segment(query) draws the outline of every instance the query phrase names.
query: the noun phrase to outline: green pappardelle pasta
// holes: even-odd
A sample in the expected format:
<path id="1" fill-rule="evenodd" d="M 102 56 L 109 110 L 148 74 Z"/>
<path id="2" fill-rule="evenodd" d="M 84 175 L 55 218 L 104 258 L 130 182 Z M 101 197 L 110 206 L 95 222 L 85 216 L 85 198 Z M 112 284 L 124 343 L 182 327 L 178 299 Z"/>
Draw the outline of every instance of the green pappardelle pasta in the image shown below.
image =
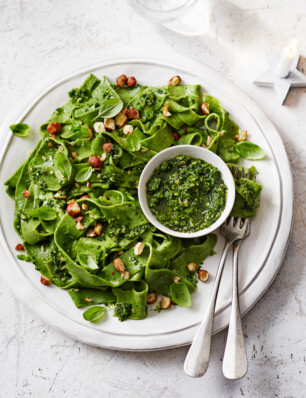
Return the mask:
<path id="1" fill-rule="evenodd" d="M 148 309 L 148 295 L 161 294 L 180 306 L 191 307 L 191 295 L 197 288 L 196 269 L 213 253 L 217 238 L 214 233 L 198 239 L 179 239 L 159 232 L 146 219 L 139 206 L 137 191 L 140 175 L 147 162 L 157 153 L 173 145 L 202 145 L 219 155 L 234 171 L 240 156 L 235 147 L 239 129 L 217 99 L 206 94 L 202 97 L 200 85 L 186 85 L 151 87 L 147 86 L 121 87 L 110 84 L 105 76 L 101 81 L 91 73 L 79 89 L 73 89 L 69 92 L 70 100 L 64 105 L 56 109 L 48 121 L 40 126 L 41 139 L 26 162 L 18 169 L 6 183 L 8 193 L 15 202 L 14 227 L 22 240 L 26 255 L 19 255 L 20 259 L 33 262 L 37 270 L 48 280 L 60 288 L 66 289 L 77 307 L 96 306 L 83 317 L 90 321 L 98 321 L 104 314 L 103 306 L 114 305 L 114 314 L 120 321 L 146 318 Z M 257 170 L 252 166 L 249 177 L 236 180 L 237 197 L 232 214 L 238 217 L 253 217 L 259 204 L 261 187 L 254 179 Z M 200 109 L 204 101 L 211 112 L 206 116 Z M 197 268 L 191 271 L 187 268 L 189 263 L 196 263 Z"/>

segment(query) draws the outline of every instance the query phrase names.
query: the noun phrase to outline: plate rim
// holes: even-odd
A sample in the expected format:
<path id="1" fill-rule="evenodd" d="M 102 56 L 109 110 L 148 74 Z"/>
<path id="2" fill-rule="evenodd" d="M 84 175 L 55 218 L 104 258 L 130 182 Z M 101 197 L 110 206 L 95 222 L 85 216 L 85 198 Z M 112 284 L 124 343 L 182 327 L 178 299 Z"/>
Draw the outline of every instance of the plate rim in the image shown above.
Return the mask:
<path id="1" fill-rule="evenodd" d="M 281 236 L 282 242 L 278 244 L 277 265 L 269 273 L 269 278 L 262 284 L 264 288 L 250 299 L 250 303 L 242 312 L 242 316 L 249 311 L 269 288 L 278 272 L 284 258 L 289 241 L 293 220 L 293 180 L 289 160 L 280 136 L 272 123 L 264 113 L 250 97 L 240 88 L 213 69 L 197 60 L 179 54 L 166 51 L 156 51 L 152 54 L 149 50 L 113 50 L 90 56 L 76 67 L 73 60 L 65 62 L 51 75 L 46 78 L 37 85 L 31 91 L 6 117 L 0 127 L 0 135 L 7 131 L 9 125 L 18 120 L 22 120 L 41 98 L 45 96 L 52 89 L 69 79 L 85 72 L 114 63 L 135 62 L 155 63 L 161 66 L 175 67 L 175 65 L 188 65 L 199 71 L 207 72 L 219 79 L 218 89 L 223 83 L 239 103 L 255 121 L 263 132 L 262 124 L 266 125 L 265 130 L 269 129 L 269 134 L 276 140 L 278 156 L 282 158 L 282 167 L 287 179 L 286 186 L 292 187 L 284 198 L 282 194 L 282 180 L 280 178 L 281 206 L 279 226 L 285 229 L 285 235 Z M 164 334 L 149 336 L 150 342 L 146 344 L 147 335 L 140 336 L 126 335 L 115 335 L 109 332 L 91 329 L 90 338 L 84 330 L 90 330 L 85 325 L 77 324 L 84 332 L 74 331 L 75 322 L 65 317 L 46 302 L 42 296 L 34 293 L 36 300 L 31 298 L 24 285 L 16 286 L 16 274 L 9 277 L 2 271 L 3 278 L 7 279 L 12 291 L 34 312 L 47 323 L 60 330 L 71 337 L 86 343 L 104 348 L 131 351 L 152 351 L 172 348 L 190 344 L 196 329 L 197 325 Z M 14 261 L 15 265 L 8 268 L 16 273 L 17 263 L 8 246 L 4 243 L 5 239 L 0 219 L 0 242 L 9 260 L 11 266 Z M 226 307 L 215 314 L 214 334 L 227 327 L 227 323 L 220 326 L 220 317 L 230 310 Z M 0 165 L 2 164 L 6 150 L 13 136 L 8 135 L 0 152 Z M 161 342 L 159 337 L 166 335 L 169 340 L 169 336 L 175 337 L 177 343 L 169 345 L 166 341 Z M 41 309 L 47 305 L 50 312 L 47 317 L 46 311 Z M 99 341 L 104 339 L 103 343 L 98 342 L 94 335 L 99 332 Z M 244 290 L 252 284 L 253 279 L 259 279 L 256 275 Z M 263 133 L 269 145 L 271 140 Z M 45 303 L 36 302 L 37 298 Z M 170 59 L 170 62 L 165 62 L 164 59 Z M 267 264 L 265 260 L 262 267 Z M 139 339 L 144 340 L 139 344 Z M 271 247 L 275 249 L 275 244 Z M 277 169 L 278 165 L 275 158 Z"/>

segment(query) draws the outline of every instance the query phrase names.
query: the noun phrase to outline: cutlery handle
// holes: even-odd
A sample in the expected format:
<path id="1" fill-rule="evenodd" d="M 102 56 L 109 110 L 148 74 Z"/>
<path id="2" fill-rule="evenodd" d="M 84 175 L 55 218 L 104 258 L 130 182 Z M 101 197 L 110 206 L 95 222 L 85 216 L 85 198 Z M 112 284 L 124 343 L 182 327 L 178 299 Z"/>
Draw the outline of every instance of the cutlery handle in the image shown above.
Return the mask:
<path id="1" fill-rule="evenodd" d="M 238 288 L 238 253 L 240 246 L 241 240 L 234 242 L 233 249 L 233 275 L 232 280 L 233 284 L 232 293 L 232 305 L 228 333 L 222 367 L 224 376 L 229 379 L 241 379 L 247 372 L 248 366 L 243 334 L 239 307 Z"/>
<path id="2" fill-rule="evenodd" d="M 211 337 L 214 313 L 217 295 L 223 270 L 227 253 L 231 243 L 226 243 L 224 247 L 221 259 L 217 271 L 208 307 L 197 332 L 195 336 L 184 363 L 184 369 L 187 374 L 192 377 L 199 377 L 204 375 L 208 367 L 210 354 Z"/>

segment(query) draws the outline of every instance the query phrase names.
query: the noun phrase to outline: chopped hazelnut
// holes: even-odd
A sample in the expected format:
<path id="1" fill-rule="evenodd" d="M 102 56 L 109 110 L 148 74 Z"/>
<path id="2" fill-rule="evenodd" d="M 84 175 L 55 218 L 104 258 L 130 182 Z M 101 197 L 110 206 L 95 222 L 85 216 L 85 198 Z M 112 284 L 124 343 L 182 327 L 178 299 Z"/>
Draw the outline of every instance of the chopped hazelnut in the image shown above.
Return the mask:
<path id="1" fill-rule="evenodd" d="M 173 282 L 178 282 L 182 279 L 178 276 L 174 276 L 173 278 Z"/>
<path id="2" fill-rule="evenodd" d="M 125 270 L 125 266 L 121 258 L 116 258 L 114 261 L 114 268 L 119 272 L 124 272 Z"/>
<path id="3" fill-rule="evenodd" d="M 30 191 L 28 191 L 27 189 L 23 191 L 23 195 L 28 199 L 29 198 L 31 194 Z"/>
<path id="4" fill-rule="evenodd" d="M 71 216 L 75 218 L 79 216 L 81 213 L 81 209 L 78 203 L 74 201 L 72 202 L 70 202 L 67 206 L 67 213 Z"/>
<path id="5" fill-rule="evenodd" d="M 116 79 L 116 84 L 120 87 L 122 88 L 122 86 L 123 88 L 127 80 L 127 76 L 123 74 L 123 75 L 118 76 Z"/>
<path id="6" fill-rule="evenodd" d="M 122 274 L 124 280 L 128 280 L 130 277 L 130 273 L 128 271 L 124 271 Z"/>
<path id="7" fill-rule="evenodd" d="M 198 277 L 202 282 L 206 282 L 208 280 L 209 276 L 209 275 L 208 271 L 204 270 L 199 270 L 198 273 Z"/>
<path id="8" fill-rule="evenodd" d="M 115 123 L 118 128 L 121 128 L 126 124 L 127 120 L 127 116 L 122 113 L 118 113 L 115 119 Z"/>
<path id="9" fill-rule="evenodd" d="M 164 116 L 166 117 L 170 117 L 171 116 L 171 112 L 170 114 L 169 109 L 170 105 L 169 104 L 165 104 L 167 105 L 164 105 L 162 111 Z"/>
<path id="10" fill-rule="evenodd" d="M 147 302 L 148 304 L 152 304 L 156 302 L 157 300 L 157 294 L 154 292 L 150 293 L 147 296 Z"/>
<path id="11" fill-rule="evenodd" d="M 204 115 L 208 115 L 210 113 L 209 109 L 209 105 L 208 103 L 204 103 L 201 105 L 201 109 Z"/>
<path id="12" fill-rule="evenodd" d="M 61 124 L 57 122 L 52 122 L 47 125 L 47 131 L 52 135 L 56 135 L 60 133 L 62 128 Z"/>
<path id="13" fill-rule="evenodd" d="M 41 276 L 40 281 L 43 285 L 47 285 L 46 286 L 51 284 L 51 281 L 47 278 L 43 276 Z"/>
<path id="14" fill-rule="evenodd" d="M 166 309 L 170 307 L 171 303 L 171 301 L 169 297 L 163 296 L 161 300 L 161 307 L 162 309 Z"/>
<path id="15" fill-rule="evenodd" d="M 188 264 L 187 267 L 190 273 L 191 272 L 196 272 L 197 268 L 197 264 L 193 262 L 192 262 Z"/>
<path id="16" fill-rule="evenodd" d="M 142 242 L 138 242 L 134 247 L 134 253 L 137 257 L 138 256 L 142 254 L 145 247 L 145 246 Z"/>
<path id="17" fill-rule="evenodd" d="M 113 131 L 115 130 L 115 123 L 114 119 L 108 118 L 109 119 L 105 119 L 104 123 L 106 130 Z"/>
<path id="18" fill-rule="evenodd" d="M 96 122 L 93 127 L 94 127 L 95 132 L 97 133 L 101 133 L 106 131 L 105 127 L 103 122 Z"/>
<path id="19" fill-rule="evenodd" d="M 103 150 L 107 153 L 111 150 L 112 146 L 112 143 L 110 142 L 103 144 Z"/>
<path id="20" fill-rule="evenodd" d="M 137 85 L 137 81 L 135 77 L 133 76 L 130 77 L 129 76 L 126 82 L 127 86 L 129 87 L 133 87 Z"/>
<path id="21" fill-rule="evenodd" d="M 132 108 L 131 108 L 129 109 L 128 109 L 126 114 L 129 120 L 130 119 L 139 119 L 140 115 L 139 117 L 139 112 L 136 110 Z"/>
<path id="22" fill-rule="evenodd" d="M 89 158 L 89 162 L 90 166 L 96 169 L 101 169 L 102 163 L 102 162 L 101 158 L 95 155 L 91 155 Z"/>
<path id="23" fill-rule="evenodd" d="M 99 223 L 95 225 L 94 230 L 94 231 L 98 236 L 101 235 L 102 229 L 103 231 L 103 225 Z"/>
<path id="24" fill-rule="evenodd" d="M 180 76 L 176 75 L 177 76 L 173 76 L 168 82 L 168 86 L 174 86 L 178 85 L 181 81 L 181 80 Z"/>
<path id="25" fill-rule="evenodd" d="M 210 146 L 213 140 L 211 136 L 209 135 L 208 135 L 206 144 L 208 148 Z"/>
<path id="26" fill-rule="evenodd" d="M 129 134 L 133 133 L 134 128 L 133 127 L 132 125 L 125 125 L 123 128 L 123 132 L 125 135 L 129 135 Z"/>

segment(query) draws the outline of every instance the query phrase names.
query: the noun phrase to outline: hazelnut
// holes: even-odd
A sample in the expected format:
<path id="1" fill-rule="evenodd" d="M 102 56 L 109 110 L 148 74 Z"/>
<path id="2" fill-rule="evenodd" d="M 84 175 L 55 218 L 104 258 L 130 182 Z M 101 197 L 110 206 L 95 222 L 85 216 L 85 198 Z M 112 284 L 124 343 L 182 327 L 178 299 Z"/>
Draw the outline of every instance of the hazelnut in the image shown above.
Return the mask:
<path id="1" fill-rule="evenodd" d="M 119 272 L 124 272 L 125 270 L 125 266 L 121 258 L 116 258 L 114 261 L 114 268 Z"/>
<path id="2" fill-rule="evenodd" d="M 169 110 L 170 105 L 169 104 L 165 104 L 167 105 L 164 105 L 162 111 L 164 116 L 166 117 L 170 117 L 171 115 L 170 111 Z"/>
<path id="3" fill-rule="evenodd" d="M 103 144 L 103 150 L 107 153 L 111 150 L 112 146 L 112 143 L 108 142 L 108 143 Z"/>
<path id="4" fill-rule="evenodd" d="M 81 208 L 83 209 L 81 210 L 88 211 L 88 205 L 86 203 L 82 203 Z"/>
<path id="5" fill-rule="evenodd" d="M 197 268 L 197 264 L 193 262 L 192 262 L 188 264 L 187 267 L 190 273 L 191 272 L 196 272 Z"/>
<path id="6" fill-rule="evenodd" d="M 235 136 L 236 140 L 240 142 L 242 141 L 246 141 L 247 139 L 247 130 L 239 130 L 239 134 Z"/>
<path id="7" fill-rule="evenodd" d="M 142 242 L 138 242 L 134 247 L 134 253 L 137 257 L 138 256 L 142 254 L 145 247 L 145 246 Z"/>
<path id="8" fill-rule="evenodd" d="M 115 123 L 118 128 L 121 128 L 126 124 L 127 120 L 127 116 L 121 113 L 118 113 L 115 119 Z"/>
<path id="9" fill-rule="evenodd" d="M 178 282 L 182 279 L 178 276 L 174 276 L 173 278 L 173 282 Z"/>
<path id="10" fill-rule="evenodd" d="M 168 86 L 174 86 L 178 85 L 181 81 L 181 80 L 180 76 L 176 75 L 177 76 L 173 76 L 168 82 Z"/>
<path id="11" fill-rule="evenodd" d="M 173 136 L 175 140 L 179 140 L 180 137 L 178 133 L 177 132 L 173 132 L 172 135 Z"/>
<path id="12" fill-rule="evenodd" d="M 127 114 L 126 114 L 129 119 L 139 119 L 139 112 L 136 110 L 132 108 L 131 108 L 127 110 Z"/>
<path id="13" fill-rule="evenodd" d="M 107 157 L 107 153 L 105 151 L 101 156 L 101 161 L 104 162 L 105 161 Z"/>
<path id="14" fill-rule="evenodd" d="M 163 296 L 161 300 L 161 307 L 162 309 L 166 309 L 170 307 L 171 303 L 171 301 L 169 297 Z"/>
<path id="15" fill-rule="evenodd" d="M 206 282 L 208 280 L 209 276 L 209 275 L 208 271 L 204 270 L 199 270 L 198 273 L 198 277 L 202 282 Z"/>
<path id="16" fill-rule="evenodd" d="M 114 119 L 105 119 L 104 121 L 104 125 L 106 129 L 106 130 L 113 131 L 115 130 L 115 123 Z"/>
<path id="17" fill-rule="evenodd" d="M 206 144 L 208 148 L 210 146 L 213 140 L 211 136 L 209 135 L 208 135 Z"/>
<path id="18" fill-rule="evenodd" d="M 128 108 L 126 107 L 124 107 L 121 111 L 121 112 L 123 115 L 127 115 Z"/>
<path id="19" fill-rule="evenodd" d="M 102 229 L 103 231 L 103 225 L 99 223 L 95 225 L 94 230 L 94 231 L 98 236 L 101 235 Z"/>
<path id="20" fill-rule="evenodd" d="M 137 85 L 137 81 L 135 77 L 133 76 L 130 77 L 129 76 L 126 82 L 127 86 L 129 87 L 133 87 Z"/>
<path id="21" fill-rule="evenodd" d="M 23 245 L 19 243 L 19 244 L 16 245 L 15 250 L 18 251 L 24 251 L 24 246 Z"/>
<path id="22" fill-rule="evenodd" d="M 91 155 L 89 158 L 89 163 L 93 168 L 97 169 L 101 169 L 102 163 L 102 162 L 101 158 L 95 155 Z"/>
<path id="23" fill-rule="evenodd" d="M 61 131 L 62 127 L 60 123 L 56 122 L 51 122 L 53 123 L 49 123 L 47 127 L 47 130 L 50 134 L 55 135 L 59 134 Z"/>
<path id="24" fill-rule="evenodd" d="M 78 153 L 76 152 L 72 152 L 71 155 L 73 159 L 76 159 L 78 157 Z"/>
<path id="25" fill-rule="evenodd" d="M 59 191 L 54 194 L 54 198 L 59 199 L 66 199 L 67 197 L 67 195 Z"/>
<path id="26" fill-rule="evenodd" d="M 92 238 L 96 237 L 96 232 L 95 234 L 94 228 L 90 228 L 87 232 L 86 235 L 87 237 Z"/>
<path id="27" fill-rule="evenodd" d="M 29 198 L 31 194 L 30 191 L 28 191 L 27 189 L 23 191 L 23 195 L 28 199 Z"/>
<path id="28" fill-rule="evenodd" d="M 123 88 L 121 87 L 125 87 L 124 86 L 127 81 L 127 76 L 125 75 L 121 75 L 117 77 L 116 79 L 116 83 L 119 87 Z"/>
<path id="29" fill-rule="evenodd" d="M 71 216 L 75 218 L 79 216 L 81 213 L 81 209 L 77 202 L 73 201 L 74 202 L 70 202 L 67 206 L 67 213 Z"/>
<path id="30" fill-rule="evenodd" d="M 51 284 L 51 281 L 47 278 L 43 276 L 41 276 L 40 281 L 43 285 L 47 285 L 46 286 Z"/>
<path id="31" fill-rule="evenodd" d="M 148 304 L 152 304 L 156 302 L 157 300 L 157 294 L 154 292 L 150 293 L 147 296 L 147 302 Z"/>
<path id="32" fill-rule="evenodd" d="M 128 280 L 130 277 L 130 273 L 128 271 L 124 271 L 122 274 L 124 280 Z"/>
<path id="33" fill-rule="evenodd" d="M 201 105 L 201 109 L 204 115 L 208 115 L 210 113 L 209 109 L 209 105 L 208 103 L 204 103 Z"/>
<path id="34" fill-rule="evenodd" d="M 77 223 L 82 221 L 84 217 L 83 216 L 79 216 L 75 218 L 75 222 Z"/>
<path id="35" fill-rule="evenodd" d="M 132 125 L 125 125 L 123 128 L 123 132 L 125 135 L 129 135 L 129 134 L 133 133 L 134 128 L 133 127 Z"/>
<path id="36" fill-rule="evenodd" d="M 76 226 L 77 230 L 80 230 L 81 231 L 85 229 L 85 227 L 81 222 L 80 220 L 79 222 L 77 222 Z"/>
<path id="37" fill-rule="evenodd" d="M 106 131 L 105 128 L 104 123 L 102 122 L 96 122 L 93 127 L 94 127 L 95 132 L 97 133 L 101 133 Z"/>

